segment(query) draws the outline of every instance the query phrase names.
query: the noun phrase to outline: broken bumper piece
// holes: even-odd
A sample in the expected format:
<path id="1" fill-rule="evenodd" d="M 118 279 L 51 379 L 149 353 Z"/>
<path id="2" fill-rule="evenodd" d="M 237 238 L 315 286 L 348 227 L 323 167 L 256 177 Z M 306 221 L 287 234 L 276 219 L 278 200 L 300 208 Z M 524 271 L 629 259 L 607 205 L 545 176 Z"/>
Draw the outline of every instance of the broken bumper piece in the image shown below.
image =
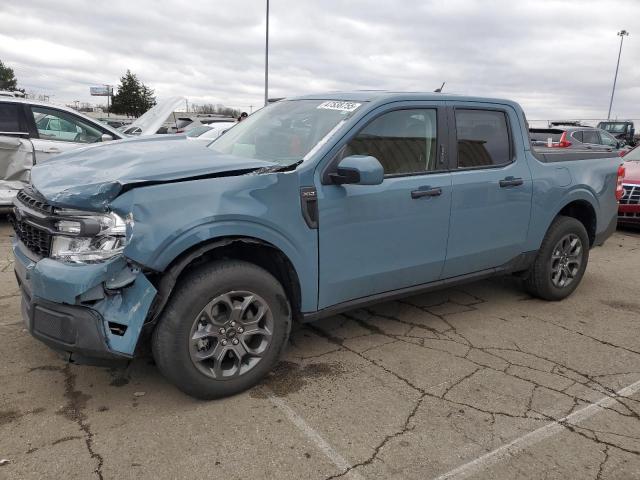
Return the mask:
<path id="1" fill-rule="evenodd" d="M 68 354 L 70 360 L 86 363 L 97 363 L 92 360 L 126 360 L 133 356 L 143 324 L 156 293 L 155 289 L 142 272 L 128 264 L 123 256 L 98 264 L 66 264 L 45 258 L 37 260 L 30 257 L 28 251 L 19 241 L 14 241 L 13 248 L 15 259 L 14 269 L 22 294 L 22 315 L 26 327 L 32 335 L 54 349 Z"/>

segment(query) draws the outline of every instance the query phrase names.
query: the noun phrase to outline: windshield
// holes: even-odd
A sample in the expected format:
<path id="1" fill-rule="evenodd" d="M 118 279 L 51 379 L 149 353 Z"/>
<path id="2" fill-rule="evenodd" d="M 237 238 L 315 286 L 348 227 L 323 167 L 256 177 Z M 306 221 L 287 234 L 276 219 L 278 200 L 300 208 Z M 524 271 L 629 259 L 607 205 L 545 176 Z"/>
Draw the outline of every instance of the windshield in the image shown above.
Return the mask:
<path id="1" fill-rule="evenodd" d="M 627 161 L 640 161 L 640 147 L 636 147 L 624 156 L 624 160 Z"/>
<path id="2" fill-rule="evenodd" d="M 623 123 L 602 123 L 600 128 L 601 128 L 609 132 L 618 133 L 626 133 L 626 130 L 627 124 Z"/>
<path id="3" fill-rule="evenodd" d="M 198 126 L 193 128 L 189 130 L 186 134 L 187 137 L 197 137 L 208 131 L 212 129 L 212 127 L 207 125 L 202 125 L 204 126 Z"/>
<path id="4" fill-rule="evenodd" d="M 284 101 L 269 105 L 247 118 L 210 144 L 209 148 L 221 153 L 269 161 L 285 166 L 294 164 L 304 159 L 314 148 L 323 144 L 326 138 L 360 107 L 361 103 L 346 101 L 302 100 Z"/>

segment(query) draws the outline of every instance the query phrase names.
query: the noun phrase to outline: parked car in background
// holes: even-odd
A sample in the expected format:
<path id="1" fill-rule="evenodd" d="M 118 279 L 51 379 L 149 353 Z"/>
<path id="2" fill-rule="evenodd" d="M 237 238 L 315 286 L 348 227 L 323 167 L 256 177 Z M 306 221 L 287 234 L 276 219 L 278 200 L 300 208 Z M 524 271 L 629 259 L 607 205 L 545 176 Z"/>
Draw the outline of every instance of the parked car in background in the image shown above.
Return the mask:
<path id="1" fill-rule="evenodd" d="M 187 139 L 196 140 L 211 141 L 217 138 L 238 123 L 234 121 L 232 122 L 218 122 L 210 123 L 207 125 L 202 125 L 189 130 L 186 134 Z"/>
<path id="2" fill-rule="evenodd" d="M 619 141 L 606 131 L 591 127 L 583 126 L 556 125 L 550 128 L 530 128 L 529 133 L 533 147 L 544 147 L 580 149 L 608 152 L 620 150 L 624 147 L 624 143 Z"/>
<path id="3" fill-rule="evenodd" d="M 130 125 L 133 121 L 129 121 L 120 119 L 102 118 L 97 119 L 103 123 L 111 127 L 111 128 L 118 129 L 125 126 Z"/>
<path id="4" fill-rule="evenodd" d="M 52 156 L 74 149 L 87 144 L 125 138 L 123 134 L 112 128 L 92 118 L 82 114 L 68 107 L 34 100 L 11 97 L 0 97 L 0 132 L 25 134 L 33 143 L 37 162 L 45 161 Z"/>
<path id="5" fill-rule="evenodd" d="M 164 130 L 164 125 L 170 118 L 173 122 L 173 113 L 178 106 L 184 103 L 184 97 L 170 97 L 160 102 L 152 108 L 139 117 L 129 125 L 121 127 L 118 130 L 126 136 L 152 135 L 158 133 L 167 133 L 159 130 Z"/>
<path id="6" fill-rule="evenodd" d="M 591 247 L 600 245 L 615 231 L 621 187 L 621 159 L 614 153 L 549 148 L 543 153 L 530 148 L 525 117 L 519 104 L 506 100 L 427 93 L 360 92 L 311 95 L 270 104 L 206 146 L 171 134 L 124 141 L 68 153 L 51 163 L 34 166 L 31 185 L 19 193 L 15 203 L 14 269 L 21 291 L 25 328 L 39 340 L 79 362 L 91 357 L 126 361 L 134 355 L 140 339 L 151 337 L 153 355 L 160 371 L 187 394 L 208 399 L 235 394 L 258 383 L 278 361 L 288 341 L 293 321 L 311 321 L 374 303 L 498 275 L 518 274 L 529 292 L 542 299 L 559 301 L 576 290 L 585 272 Z"/>
<path id="7" fill-rule="evenodd" d="M 611 134 L 619 141 L 624 141 L 627 145 L 634 146 L 637 141 L 635 137 L 635 129 L 633 121 L 604 121 L 597 124 L 597 128 L 604 130 Z"/>
<path id="8" fill-rule="evenodd" d="M 0 90 L 0 97 L 25 97 L 25 95 L 23 92 L 19 91 Z"/>
<path id="9" fill-rule="evenodd" d="M 623 185 L 624 193 L 619 202 L 618 224 L 626 225 L 631 225 L 640 226 L 640 146 L 637 146 L 623 157 L 624 161 L 625 174 L 623 180 Z"/>

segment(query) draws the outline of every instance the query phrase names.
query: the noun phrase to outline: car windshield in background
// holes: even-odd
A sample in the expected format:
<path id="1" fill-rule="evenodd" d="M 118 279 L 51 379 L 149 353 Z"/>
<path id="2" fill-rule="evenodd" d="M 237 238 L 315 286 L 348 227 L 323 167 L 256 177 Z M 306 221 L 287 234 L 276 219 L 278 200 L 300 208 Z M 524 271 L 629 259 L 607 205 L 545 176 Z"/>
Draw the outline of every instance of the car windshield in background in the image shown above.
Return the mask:
<path id="1" fill-rule="evenodd" d="M 637 147 L 630 151 L 623 157 L 625 161 L 640 161 L 640 147 Z"/>
<path id="2" fill-rule="evenodd" d="M 564 130 L 556 129 L 530 129 L 530 137 L 532 142 L 537 145 L 546 144 L 548 143 L 548 139 L 551 139 L 551 143 L 556 143 L 560 141 L 561 136 Z"/>
<path id="3" fill-rule="evenodd" d="M 609 132 L 614 133 L 625 133 L 627 125 L 623 123 L 614 123 L 608 124 L 604 123 L 599 127 Z"/>
<path id="4" fill-rule="evenodd" d="M 277 102 L 253 114 L 210 144 L 210 148 L 221 153 L 269 161 L 285 166 L 299 162 L 360 107 L 361 103 L 348 101 L 304 100 L 290 100 Z"/>
<path id="5" fill-rule="evenodd" d="M 194 127 L 193 129 L 189 130 L 186 134 L 187 137 L 198 137 L 204 133 L 212 129 L 212 126 L 204 125 L 202 126 Z"/>

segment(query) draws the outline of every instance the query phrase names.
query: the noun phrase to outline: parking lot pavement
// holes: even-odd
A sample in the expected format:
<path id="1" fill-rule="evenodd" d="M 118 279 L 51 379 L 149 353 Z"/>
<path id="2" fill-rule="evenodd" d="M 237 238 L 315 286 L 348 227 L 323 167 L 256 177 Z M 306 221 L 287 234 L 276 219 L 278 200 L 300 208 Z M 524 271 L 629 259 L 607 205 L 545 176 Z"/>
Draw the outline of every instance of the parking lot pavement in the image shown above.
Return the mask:
<path id="1" fill-rule="evenodd" d="M 574 296 L 560 303 L 546 303 L 523 294 L 514 279 L 499 279 L 387 303 L 295 328 L 286 358 L 260 387 L 232 398 L 207 403 L 184 396 L 165 381 L 148 358 L 136 360 L 125 370 L 68 365 L 23 330 L 19 313 L 19 298 L 11 264 L 9 226 L 0 223 L 0 459 L 10 460 L 0 468 L 0 478 L 179 478 L 382 479 L 469 478 L 640 479 L 640 233 L 619 231 L 601 248 L 593 249 L 587 274 Z"/>

